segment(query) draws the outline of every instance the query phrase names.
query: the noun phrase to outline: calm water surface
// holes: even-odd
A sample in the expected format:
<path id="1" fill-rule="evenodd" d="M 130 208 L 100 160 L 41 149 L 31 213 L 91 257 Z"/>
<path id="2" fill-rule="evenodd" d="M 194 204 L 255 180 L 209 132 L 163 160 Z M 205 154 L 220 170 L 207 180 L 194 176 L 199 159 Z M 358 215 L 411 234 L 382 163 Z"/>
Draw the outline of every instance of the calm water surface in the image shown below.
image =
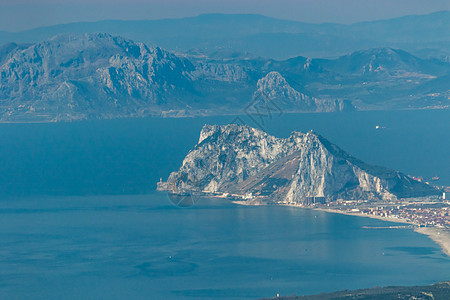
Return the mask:
<path id="1" fill-rule="evenodd" d="M 75 195 L 98 194 L 142 194 L 154 191 L 160 178 L 167 178 L 170 173 L 178 168 L 188 151 L 197 143 L 200 131 L 204 124 L 225 124 L 234 120 L 233 116 L 220 117 L 173 119 L 131 119 L 42 124 L 0 124 L 0 195 Z M 359 112 L 349 113 L 293 114 L 274 115 L 270 118 L 263 118 L 264 124 L 258 119 L 258 125 L 247 116 L 241 116 L 243 121 L 254 127 L 261 125 L 269 133 L 281 137 L 287 137 L 293 130 L 305 132 L 313 129 L 346 151 L 366 162 L 396 169 L 412 175 L 429 178 L 437 176 L 441 179 L 435 184 L 450 185 L 450 110 L 442 111 Z"/>
<path id="2" fill-rule="evenodd" d="M 51 124 L 0 124 L 0 299 L 186 299 L 248 299 L 273 296 L 277 294 L 309 294 L 336 290 L 391 285 L 407 285 L 426 284 L 450 279 L 450 261 L 431 240 L 408 229 L 363 229 L 362 226 L 383 226 L 383 221 L 284 207 L 241 207 L 222 200 L 204 200 L 194 207 L 183 209 L 173 206 L 164 194 L 155 193 L 156 182 L 178 168 L 185 155 L 196 143 L 200 130 L 205 123 L 228 124 L 234 117 L 215 118 L 114 120 Z M 274 116 L 263 124 L 253 124 L 245 115 L 241 118 L 252 126 L 260 125 L 271 134 L 286 138 L 293 130 L 307 131 L 313 129 L 352 154 L 365 161 L 398 169 L 408 174 L 430 177 L 439 176 L 437 184 L 450 185 L 450 111 L 402 111 L 398 112 L 358 112 L 346 114 L 301 114 Z"/>
<path id="3" fill-rule="evenodd" d="M 179 208 L 172 205 L 165 194 L 155 194 L 139 196 L 60 197 L 4 199 L 0 203 L 0 293 L 3 299 L 207 299 L 249 299 L 277 295 L 306 294 L 345 289 L 391 285 L 427 284 L 450 278 L 450 259 L 441 252 L 440 248 L 426 237 L 406 229 L 365 229 L 361 226 L 384 226 L 384 221 L 285 207 L 249 207 L 234 205 L 224 200 L 203 200 L 192 208 Z"/>

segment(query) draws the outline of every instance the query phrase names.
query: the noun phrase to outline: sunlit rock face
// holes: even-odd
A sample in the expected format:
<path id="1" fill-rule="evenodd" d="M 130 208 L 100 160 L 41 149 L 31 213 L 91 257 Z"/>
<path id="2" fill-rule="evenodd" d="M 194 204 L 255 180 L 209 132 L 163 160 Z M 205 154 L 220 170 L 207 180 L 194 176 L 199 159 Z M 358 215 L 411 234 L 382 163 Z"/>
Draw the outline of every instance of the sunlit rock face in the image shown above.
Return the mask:
<path id="1" fill-rule="evenodd" d="M 156 47 L 109 34 L 90 33 L 86 34 L 63 34 L 35 44 L 19 44 L 11 43 L 0 45 L 0 122 L 38 122 L 140 117 L 147 116 L 167 117 L 224 115 L 241 114 L 249 107 L 268 106 L 279 112 L 292 113 L 338 112 L 352 110 L 436 108 L 446 110 L 449 106 L 448 76 L 450 64 L 442 61 L 420 59 L 404 51 L 387 48 L 378 48 L 360 51 L 334 59 L 317 59 L 300 57 L 279 61 L 268 58 L 237 56 L 230 57 L 204 54 L 174 53 Z"/>
<path id="2" fill-rule="evenodd" d="M 105 34 L 67 34 L 54 37 L 47 41 L 31 45 L 23 49 L 16 48 L 7 55 L 0 67 L 0 99 L 8 102 L 11 114 L 19 113 L 26 110 L 31 114 L 47 115 L 51 118 L 62 119 L 81 119 L 93 116 L 105 118 L 123 115 L 128 116 L 144 114 L 158 105 L 170 105 L 169 100 L 178 93 L 188 93 L 192 91 L 190 72 L 195 69 L 191 63 L 159 48 L 150 48 L 143 44 Z"/>
<path id="3" fill-rule="evenodd" d="M 287 138 L 278 138 L 271 136 L 260 130 L 249 127 L 232 124 L 223 126 L 205 125 L 200 134 L 199 142 L 187 155 L 178 171 L 171 174 L 166 182 L 160 182 L 158 189 L 178 193 L 193 191 L 215 193 L 226 193 L 240 195 L 250 195 L 259 202 L 301 203 L 312 197 L 322 197 L 328 201 L 339 199 L 358 200 L 393 200 L 399 198 L 435 194 L 436 190 L 431 186 L 418 182 L 399 172 L 385 168 L 369 165 L 351 156 L 321 136 L 311 131 L 307 133 L 294 132 Z"/>
<path id="4" fill-rule="evenodd" d="M 320 99 L 306 95 L 292 88 L 283 76 L 279 72 L 271 71 L 257 82 L 257 89 L 254 97 L 258 97 L 259 95 L 263 95 L 282 109 L 282 110 L 287 109 L 302 112 L 331 112 L 349 110 L 353 110 L 354 108 L 350 102 L 339 99 Z"/>

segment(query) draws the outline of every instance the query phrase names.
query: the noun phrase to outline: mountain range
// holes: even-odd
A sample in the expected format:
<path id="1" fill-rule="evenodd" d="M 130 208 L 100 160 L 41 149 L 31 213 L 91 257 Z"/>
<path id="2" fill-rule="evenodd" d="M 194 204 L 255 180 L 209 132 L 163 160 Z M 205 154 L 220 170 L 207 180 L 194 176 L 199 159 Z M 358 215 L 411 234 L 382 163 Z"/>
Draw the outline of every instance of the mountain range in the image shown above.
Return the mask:
<path id="1" fill-rule="evenodd" d="M 416 197 L 437 194 L 437 190 L 429 185 L 419 182 L 400 172 L 386 168 L 367 164 L 350 155 L 320 135 L 311 131 L 307 133 L 294 132 L 287 138 L 276 138 L 260 130 L 244 125 L 232 124 L 228 125 L 204 125 L 198 143 L 187 155 L 178 171 L 171 173 L 167 181 L 158 183 L 158 189 L 180 194 L 196 192 L 200 193 L 224 195 L 234 195 L 234 197 L 247 199 L 251 204 L 272 203 L 293 203 L 304 204 L 313 199 L 319 198 L 327 202 L 339 199 L 350 200 L 395 200 L 399 198 Z"/>
<path id="2" fill-rule="evenodd" d="M 83 22 L 55 25 L 18 32 L 0 32 L 0 44 L 8 42 L 25 43 L 36 43 L 59 34 L 76 33 L 107 33 L 120 36 L 150 45 L 157 45 L 171 51 L 184 52 L 194 49 L 207 54 L 224 50 L 228 53 L 233 51 L 248 52 L 268 58 L 283 59 L 300 56 L 327 58 L 341 56 L 362 49 L 390 47 L 404 49 L 424 58 L 435 57 L 448 60 L 450 50 L 450 11 L 442 11 L 430 14 L 408 16 L 392 19 L 357 23 L 348 25 L 331 23 L 315 24 L 270 18 L 260 15 L 238 14 L 207 14 L 189 18 L 173 19 L 127 21 L 110 20 L 95 22 Z"/>
<path id="3" fill-rule="evenodd" d="M 42 42 L 31 44 L 8 43 L 0 47 L 0 120 L 5 122 L 18 121 L 48 121 L 153 116 L 180 116 L 242 114 L 245 108 L 261 96 L 265 102 L 271 102 L 284 112 L 325 112 L 373 109 L 397 109 L 444 108 L 449 106 L 450 90 L 447 79 L 450 73 L 450 64 L 436 59 L 421 59 L 402 50 L 389 48 L 378 48 L 360 51 L 334 59 L 313 59 L 300 56 L 286 60 L 276 60 L 257 57 L 245 57 L 223 58 L 201 55 L 173 53 L 158 47 L 152 47 L 124 38 L 103 33 L 85 33 L 81 34 L 62 34 Z"/>

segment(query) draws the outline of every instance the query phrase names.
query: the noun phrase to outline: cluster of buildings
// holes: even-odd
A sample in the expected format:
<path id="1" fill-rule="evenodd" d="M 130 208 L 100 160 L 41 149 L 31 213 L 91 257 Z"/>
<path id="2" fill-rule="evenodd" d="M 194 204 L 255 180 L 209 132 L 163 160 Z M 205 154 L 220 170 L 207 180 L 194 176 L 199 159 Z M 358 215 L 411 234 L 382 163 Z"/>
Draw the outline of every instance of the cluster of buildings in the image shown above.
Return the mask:
<path id="1" fill-rule="evenodd" d="M 384 207 L 382 206 L 373 208 L 363 209 L 360 213 L 377 215 L 382 217 L 400 219 L 410 222 L 418 226 L 435 226 L 445 228 L 450 228 L 450 206 L 446 205 L 406 205 L 402 206 Z"/>
<path id="2" fill-rule="evenodd" d="M 358 203 L 355 201 L 347 203 L 344 205 L 336 203 L 329 203 L 327 206 L 349 213 L 357 213 L 387 218 L 389 218 L 393 220 L 406 221 L 420 227 L 425 226 L 427 227 L 432 226 L 443 228 L 450 228 L 450 201 L 428 202 L 408 202 L 394 205 L 388 204 L 379 205 L 366 203 Z"/>

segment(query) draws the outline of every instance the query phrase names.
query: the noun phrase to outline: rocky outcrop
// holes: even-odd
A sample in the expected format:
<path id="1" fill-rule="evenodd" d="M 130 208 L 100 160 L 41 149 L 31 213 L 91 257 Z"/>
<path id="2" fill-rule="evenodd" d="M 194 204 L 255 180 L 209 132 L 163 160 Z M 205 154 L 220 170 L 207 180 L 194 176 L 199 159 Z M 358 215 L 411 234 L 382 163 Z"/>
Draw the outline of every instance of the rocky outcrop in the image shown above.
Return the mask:
<path id="1" fill-rule="evenodd" d="M 196 66 L 195 70 L 191 72 L 192 79 L 197 80 L 209 80 L 227 82 L 236 82 L 250 80 L 249 75 L 247 70 L 243 67 L 236 64 L 209 63 L 200 62 L 195 65 Z"/>
<path id="2" fill-rule="evenodd" d="M 50 118 L 86 118 L 90 116 L 101 118 L 118 115 L 130 116 L 143 114 L 147 111 L 155 111 L 154 106 L 165 104 L 170 107 L 169 101 L 174 95 L 192 92 L 190 73 L 194 68 L 191 63 L 159 48 L 150 48 L 143 44 L 105 34 L 68 34 L 55 37 L 47 41 L 31 45 L 23 49 L 18 47 L 6 53 L 0 68 L 0 98 L 2 107 L 11 113 L 2 115 L 13 119 L 16 114 L 46 115 Z"/>
<path id="3" fill-rule="evenodd" d="M 255 96 L 263 95 L 275 103 L 280 109 L 301 112 L 331 112 L 349 110 L 353 110 L 354 108 L 350 102 L 339 99 L 319 99 L 304 94 L 292 88 L 283 76 L 278 72 L 272 71 L 258 81 Z"/>
<path id="4" fill-rule="evenodd" d="M 171 174 L 167 181 L 158 184 L 158 189 L 178 193 L 182 193 L 194 191 L 208 193 L 226 193 L 238 195 L 251 195 L 251 200 L 260 202 L 303 203 L 314 197 L 329 201 L 339 199 L 377 200 L 382 199 L 387 200 L 399 198 L 429 195 L 437 193 L 433 187 L 416 181 L 400 172 L 385 168 L 369 165 L 351 156 L 321 136 L 311 131 L 307 133 L 294 132 L 287 138 L 277 138 L 269 135 L 262 131 L 246 126 L 232 124 L 221 126 L 205 125 L 201 132 L 199 142 L 187 155 L 178 171 Z"/>
<path id="5" fill-rule="evenodd" d="M 281 112 L 291 113 L 316 112 L 335 112 L 358 109 L 410 109 L 422 107 L 449 108 L 448 76 L 450 68 L 449 63 L 420 59 L 400 50 L 384 48 L 361 51 L 332 60 L 297 57 L 283 61 L 253 57 L 230 57 L 176 54 L 127 39 L 107 34 L 93 33 L 89 34 L 62 34 L 45 41 L 33 44 L 19 44 L 11 43 L 0 46 L 0 122 L 52 121 L 82 119 L 96 119 L 151 116 L 169 117 L 241 114 L 247 109 L 266 105 Z"/>

